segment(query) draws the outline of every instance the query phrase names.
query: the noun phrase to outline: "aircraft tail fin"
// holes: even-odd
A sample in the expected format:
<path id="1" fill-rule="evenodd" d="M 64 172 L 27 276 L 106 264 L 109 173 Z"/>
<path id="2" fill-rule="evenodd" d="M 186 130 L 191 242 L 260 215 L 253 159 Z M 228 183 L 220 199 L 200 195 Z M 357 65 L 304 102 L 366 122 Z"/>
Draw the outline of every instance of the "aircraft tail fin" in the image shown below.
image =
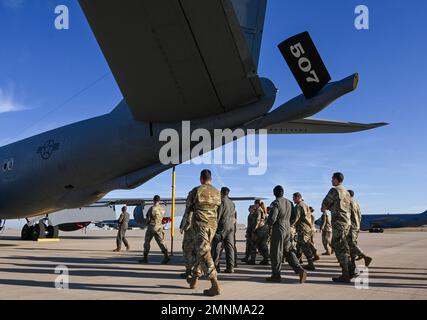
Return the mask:
<path id="1" fill-rule="evenodd" d="M 253 58 L 253 61 L 257 70 L 259 61 L 263 32 L 267 6 L 267 0 L 231 0 L 243 33 L 246 39 L 247 44 Z"/>
<path id="2" fill-rule="evenodd" d="M 304 95 L 308 99 L 310 99 L 317 95 L 330 81 L 331 77 L 313 41 L 309 33 L 307 32 L 303 32 L 292 37 L 282 42 L 278 47 L 300 87 Z"/>

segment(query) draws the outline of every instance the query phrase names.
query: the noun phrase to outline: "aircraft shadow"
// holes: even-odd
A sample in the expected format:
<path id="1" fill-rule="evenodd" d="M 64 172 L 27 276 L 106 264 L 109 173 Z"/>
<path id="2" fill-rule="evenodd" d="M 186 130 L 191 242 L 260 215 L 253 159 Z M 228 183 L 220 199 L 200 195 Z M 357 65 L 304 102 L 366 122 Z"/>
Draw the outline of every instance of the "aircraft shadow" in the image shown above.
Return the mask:
<path id="1" fill-rule="evenodd" d="M 74 290 L 79 290 L 102 291 L 108 292 L 127 293 L 131 293 L 153 295 L 170 295 L 170 292 L 152 291 L 145 291 L 139 289 L 159 289 L 161 286 L 138 286 L 120 285 L 98 284 L 69 283 L 69 289 Z M 38 287 L 51 288 L 55 291 L 54 283 L 49 281 L 24 280 L 8 279 L 0 279 L 0 284 L 4 285 L 8 285 L 30 287 Z M 184 295 L 189 296 L 200 295 L 192 292 L 187 293 L 174 293 L 177 295 Z M 185 289 L 183 286 L 179 289 Z"/>

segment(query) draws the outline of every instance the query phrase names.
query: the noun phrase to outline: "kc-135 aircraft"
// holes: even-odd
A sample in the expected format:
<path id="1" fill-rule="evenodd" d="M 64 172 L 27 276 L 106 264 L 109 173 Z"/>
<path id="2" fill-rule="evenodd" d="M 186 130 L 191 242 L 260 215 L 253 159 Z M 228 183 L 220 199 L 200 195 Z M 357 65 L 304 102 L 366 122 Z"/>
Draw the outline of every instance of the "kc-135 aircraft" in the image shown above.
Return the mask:
<path id="1" fill-rule="evenodd" d="M 113 190 L 136 188 L 174 165 L 163 165 L 159 160 L 159 151 L 163 144 L 158 138 L 162 129 L 171 128 L 181 132 L 182 121 L 190 119 L 192 130 L 203 128 L 213 133 L 215 129 L 266 129 L 269 134 L 302 134 L 358 132 L 384 126 L 386 123 L 366 124 L 318 120 L 309 118 L 325 108 L 338 98 L 355 90 L 359 76 L 355 74 L 333 83 L 307 32 L 283 41 L 279 47 L 304 94 L 296 97 L 271 111 L 276 99 L 277 89 L 270 79 L 259 77 L 257 70 L 267 4 L 265 0 L 79 0 L 80 4 L 121 91 L 124 99 L 108 114 L 55 129 L 0 148 L 0 219 L 15 219 L 46 215 L 64 209 L 80 208 L 96 202 Z M 43 226 L 26 224 L 23 231 L 33 229 L 44 230 Z M 182 155 L 189 150 L 179 150 Z"/>
<path id="2" fill-rule="evenodd" d="M 363 231 L 368 231 L 371 233 L 383 233 L 385 229 L 390 229 L 407 228 L 427 226 L 427 210 L 426 212 L 415 214 L 362 214 L 360 229 Z M 316 225 L 320 228 L 323 223 L 323 219 L 322 217 L 316 220 Z"/>

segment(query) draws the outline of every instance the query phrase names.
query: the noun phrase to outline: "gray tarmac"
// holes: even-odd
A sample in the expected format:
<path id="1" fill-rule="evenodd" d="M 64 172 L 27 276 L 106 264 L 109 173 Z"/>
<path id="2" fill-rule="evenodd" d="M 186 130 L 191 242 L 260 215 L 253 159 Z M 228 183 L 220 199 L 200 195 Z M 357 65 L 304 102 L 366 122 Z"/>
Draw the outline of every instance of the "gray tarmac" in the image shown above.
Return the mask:
<path id="1" fill-rule="evenodd" d="M 128 236 L 131 246 L 131 252 L 112 253 L 115 246 L 115 231 L 95 230 L 86 232 L 62 233 L 60 242 L 26 242 L 19 240 L 19 231 L 7 230 L 0 235 L 0 299 L 41 299 L 45 300 L 68 299 L 90 300 L 153 299 L 179 300 L 204 299 L 202 291 L 211 285 L 207 280 L 202 280 L 196 290 L 189 289 L 183 279 L 178 276 L 183 270 L 183 261 L 181 253 L 181 236 L 178 231 L 175 240 L 175 254 L 169 265 L 160 265 L 162 257 L 156 243 L 152 243 L 151 263 L 147 265 L 138 264 L 137 260 L 141 258 L 144 235 L 144 230 L 129 231 Z M 339 273 L 339 268 L 334 256 L 321 257 L 315 272 L 310 272 L 307 283 L 300 285 L 296 276 L 285 266 L 282 274 L 284 281 L 279 284 L 267 284 L 264 280 L 269 274 L 269 266 L 249 266 L 241 264 L 236 273 L 231 275 L 219 274 L 223 292 L 217 299 L 243 300 L 274 299 L 403 299 L 427 299 L 427 229 L 419 228 L 394 231 L 387 231 L 383 234 L 361 233 L 360 246 L 375 259 L 369 269 L 369 286 L 344 285 L 332 283 L 331 278 Z M 69 273 L 69 290 L 59 290 L 55 288 L 55 281 L 60 284 L 59 274 L 55 274 L 55 268 L 61 265 L 66 266 Z M 240 259 L 245 247 L 244 230 L 239 230 L 238 235 L 238 246 Z M 316 234 L 316 247 L 322 252 L 320 234 Z M 168 233 L 167 242 L 170 249 L 170 237 Z"/>

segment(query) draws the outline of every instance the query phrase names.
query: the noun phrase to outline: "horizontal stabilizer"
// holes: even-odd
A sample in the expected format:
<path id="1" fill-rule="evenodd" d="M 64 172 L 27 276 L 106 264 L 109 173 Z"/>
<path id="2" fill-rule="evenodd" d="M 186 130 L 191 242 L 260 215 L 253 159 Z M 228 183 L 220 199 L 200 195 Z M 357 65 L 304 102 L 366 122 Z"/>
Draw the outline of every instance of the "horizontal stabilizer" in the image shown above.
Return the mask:
<path id="1" fill-rule="evenodd" d="M 387 123 L 382 123 L 366 124 L 347 122 L 340 122 L 324 120 L 310 119 L 302 119 L 293 121 L 280 123 L 269 126 L 266 128 L 268 130 L 268 134 L 323 134 L 346 133 L 350 133 L 364 131 L 373 129 L 387 125 Z"/>

